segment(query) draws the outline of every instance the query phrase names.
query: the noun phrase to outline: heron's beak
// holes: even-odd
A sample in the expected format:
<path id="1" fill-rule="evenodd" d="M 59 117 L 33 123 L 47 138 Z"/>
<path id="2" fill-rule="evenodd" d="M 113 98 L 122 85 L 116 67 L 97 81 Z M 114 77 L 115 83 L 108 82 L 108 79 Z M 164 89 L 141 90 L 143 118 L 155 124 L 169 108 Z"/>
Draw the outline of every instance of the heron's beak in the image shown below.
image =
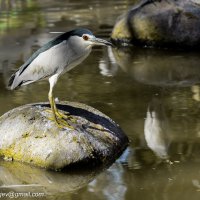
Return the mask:
<path id="1" fill-rule="evenodd" d="M 94 45 L 101 45 L 114 47 L 115 46 L 111 43 L 105 40 L 98 38 L 94 38 L 93 40 L 92 38 L 92 43 L 93 41 Z"/>

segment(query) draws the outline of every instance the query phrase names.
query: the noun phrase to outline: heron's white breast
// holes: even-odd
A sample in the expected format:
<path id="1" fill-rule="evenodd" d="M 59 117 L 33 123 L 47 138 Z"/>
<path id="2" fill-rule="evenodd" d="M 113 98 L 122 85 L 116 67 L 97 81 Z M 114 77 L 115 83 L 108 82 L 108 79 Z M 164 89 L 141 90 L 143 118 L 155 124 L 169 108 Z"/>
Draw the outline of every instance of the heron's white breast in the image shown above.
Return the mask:
<path id="1" fill-rule="evenodd" d="M 70 70 L 79 64 L 83 62 L 83 60 L 87 58 L 90 53 L 92 49 L 92 47 L 86 43 L 84 41 L 81 37 L 77 36 L 71 36 L 68 40 L 67 42 L 68 46 L 68 63 L 65 67 L 64 73 L 65 72 Z"/>

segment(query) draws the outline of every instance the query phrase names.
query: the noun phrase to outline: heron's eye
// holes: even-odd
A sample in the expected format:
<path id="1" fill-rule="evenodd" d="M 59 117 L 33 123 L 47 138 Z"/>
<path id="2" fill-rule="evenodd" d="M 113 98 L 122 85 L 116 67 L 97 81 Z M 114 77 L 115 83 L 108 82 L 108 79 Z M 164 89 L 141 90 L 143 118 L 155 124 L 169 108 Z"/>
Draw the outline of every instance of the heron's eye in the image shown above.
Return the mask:
<path id="1" fill-rule="evenodd" d="M 87 35 L 83 35 L 82 38 L 87 41 L 89 38 Z"/>

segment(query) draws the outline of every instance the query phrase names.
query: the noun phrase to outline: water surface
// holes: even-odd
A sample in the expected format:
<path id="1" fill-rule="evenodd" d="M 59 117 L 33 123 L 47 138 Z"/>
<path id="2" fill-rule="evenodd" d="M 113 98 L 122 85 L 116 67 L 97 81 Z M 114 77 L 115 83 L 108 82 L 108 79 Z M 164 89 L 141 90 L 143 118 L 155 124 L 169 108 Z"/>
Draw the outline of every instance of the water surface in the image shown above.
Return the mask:
<path id="1" fill-rule="evenodd" d="M 200 52 L 192 52 L 169 50 L 159 50 L 136 48 L 127 48 L 115 49 L 100 47 L 96 47 L 91 54 L 84 62 L 68 73 L 61 77 L 55 89 L 55 95 L 61 100 L 77 101 L 93 106 L 108 115 L 119 124 L 130 139 L 130 145 L 121 157 L 111 166 L 107 169 L 101 170 L 94 170 L 90 169 L 86 172 L 67 172 L 59 173 L 51 172 L 24 165 L 1 162 L 0 174 L 0 182 L 2 191 L 26 191 L 45 192 L 46 196 L 40 199 L 64 199 L 91 200 L 95 199 L 104 200 L 127 200 L 140 199 L 145 200 L 154 199 L 174 200 L 178 199 L 187 200 L 195 200 L 200 198 L 200 105 Z M 99 37 L 109 39 L 110 34 L 117 17 L 128 10 L 134 2 L 129 0 L 85 1 L 61 1 L 45 0 L 41 1 L 27 0 L 0 0 L 0 115 L 14 107 L 33 102 L 47 101 L 47 95 L 49 86 L 47 81 L 32 84 L 15 91 L 10 91 L 5 88 L 9 77 L 35 50 L 57 35 L 49 32 L 56 31 L 65 31 L 77 27 L 86 27 L 90 29 Z"/>

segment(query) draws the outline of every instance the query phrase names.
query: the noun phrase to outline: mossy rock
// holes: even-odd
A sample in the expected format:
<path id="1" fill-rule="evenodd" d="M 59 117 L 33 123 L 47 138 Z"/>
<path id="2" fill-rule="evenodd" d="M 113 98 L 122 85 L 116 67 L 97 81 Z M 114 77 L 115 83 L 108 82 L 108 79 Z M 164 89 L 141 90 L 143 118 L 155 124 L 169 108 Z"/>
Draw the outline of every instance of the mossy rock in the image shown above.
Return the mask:
<path id="1" fill-rule="evenodd" d="M 75 165 L 79 167 L 83 167 L 90 164 L 93 165 L 107 164 L 112 162 L 121 154 L 128 144 L 128 139 L 119 126 L 108 117 L 97 110 L 84 104 L 68 102 L 62 102 L 57 105 L 59 110 L 64 113 L 69 112 L 77 122 L 68 121 L 72 127 L 73 125 L 73 129 L 67 128 L 64 129 L 58 128 L 55 122 L 51 120 L 52 114 L 49 110 L 49 103 L 44 103 L 30 104 L 18 107 L 6 113 L 0 117 L 0 134 L 1 138 L 0 143 L 0 155 L 6 160 L 14 160 L 32 164 L 37 166 L 56 170 Z"/>
<path id="2" fill-rule="evenodd" d="M 131 44 L 141 46 L 175 47 L 180 48 L 196 48 L 200 49 L 200 8 L 199 4 L 195 1 L 189 0 L 149 0 L 145 0 L 131 9 L 128 13 L 120 17 L 115 25 L 111 36 L 113 41 L 117 44 Z"/>

